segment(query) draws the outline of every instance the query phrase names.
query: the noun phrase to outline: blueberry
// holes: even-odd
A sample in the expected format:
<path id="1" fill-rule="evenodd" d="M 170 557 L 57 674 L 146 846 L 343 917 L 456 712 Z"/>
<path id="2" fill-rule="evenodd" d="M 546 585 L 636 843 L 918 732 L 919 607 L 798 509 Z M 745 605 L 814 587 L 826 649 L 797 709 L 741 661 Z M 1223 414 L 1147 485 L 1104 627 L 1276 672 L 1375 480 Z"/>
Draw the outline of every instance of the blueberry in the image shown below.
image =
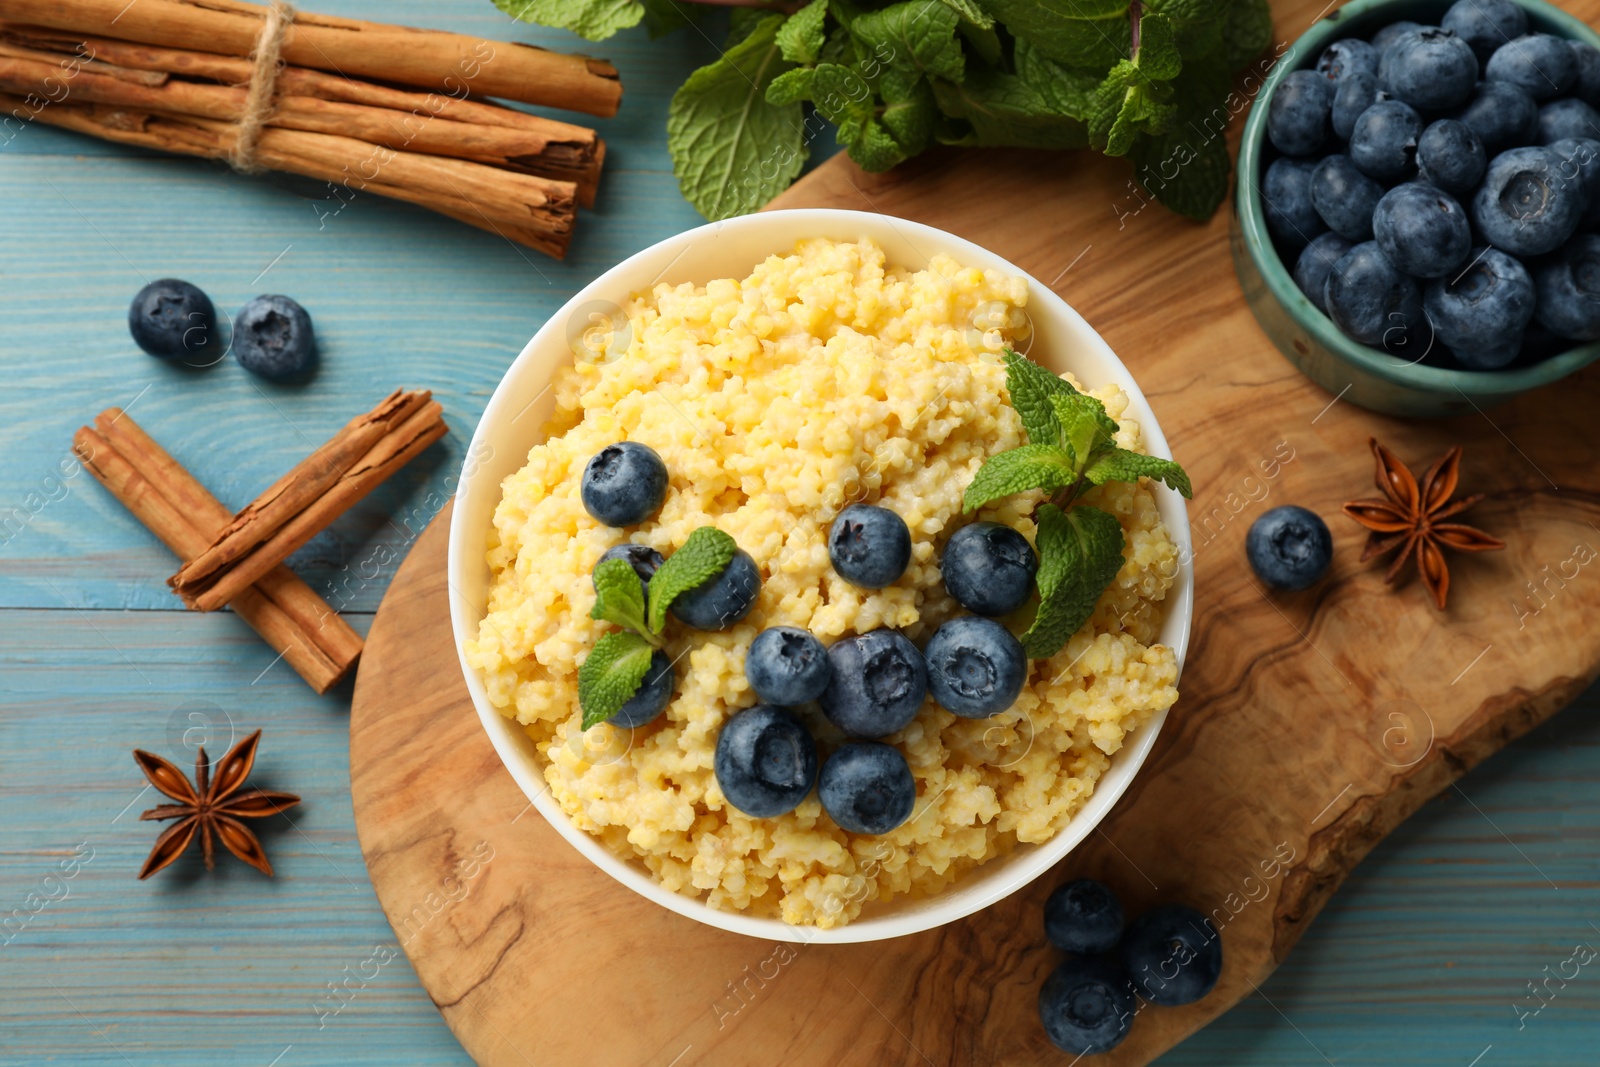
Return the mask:
<path id="1" fill-rule="evenodd" d="M 1318 309 L 1326 315 L 1325 290 L 1326 280 L 1337 262 L 1353 247 L 1352 242 L 1335 233 L 1323 233 L 1301 252 L 1294 270 L 1294 279 L 1299 287 Z"/>
<path id="2" fill-rule="evenodd" d="M 1533 33 L 1518 37 L 1498 47 L 1485 64 L 1485 80 L 1510 82 L 1524 89 L 1536 100 L 1550 99 L 1566 93 L 1577 81 L 1577 59 L 1567 42 L 1561 38 L 1541 33 Z"/>
<path id="3" fill-rule="evenodd" d="M 622 559 L 627 561 L 640 578 L 647 596 L 649 580 L 664 561 L 662 555 L 654 549 L 642 544 L 623 543 L 606 550 L 597 561 L 596 566 L 613 559 Z"/>
<path id="4" fill-rule="evenodd" d="M 1108 952 L 1117 946 L 1124 928 L 1124 913 L 1120 902 L 1113 892 L 1101 882 L 1085 878 L 1060 885 L 1049 895 L 1044 906 L 1044 926 L 1048 942 L 1061 951 L 1087 955 Z"/>
<path id="5" fill-rule="evenodd" d="M 829 533 L 829 555 L 835 571 L 848 582 L 860 588 L 877 589 L 894 583 L 905 571 L 911 557 L 911 537 L 904 520 L 888 509 L 873 505 L 851 504 L 835 518 Z"/>
<path id="6" fill-rule="evenodd" d="M 1127 974 L 1115 960 L 1101 957 L 1083 957 L 1066 960 L 1048 977 L 1040 989 L 1038 1007 L 1042 1024 L 1051 1042 L 1065 1053 L 1080 1056 L 1109 1051 L 1121 1043 L 1131 1028 L 1138 1004 Z"/>
<path id="7" fill-rule="evenodd" d="M 1586 137 L 1559 140 L 1547 146 L 1558 157 L 1556 175 L 1564 184 L 1575 181 L 1580 187 L 1588 205 L 1580 219 L 1580 229 L 1600 222 L 1600 140 Z"/>
<path id="8" fill-rule="evenodd" d="M 1535 297 L 1533 280 L 1521 262 L 1495 248 L 1473 248 L 1466 270 L 1431 281 L 1424 290 L 1424 307 L 1437 337 L 1454 350 L 1488 350 L 1520 345 L 1521 337 L 1534 313 Z"/>
<path id="9" fill-rule="evenodd" d="M 1326 572 L 1331 562 L 1333 549 L 1331 534 L 1322 519 L 1311 511 L 1297 506 L 1285 505 L 1267 511 L 1253 523 L 1247 535 L 1246 550 L 1250 565 L 1260 579 L 1271 587 L 1288 590 L 1302 590 L 1316 583 Z"/>
<path id="10" fill-rule="evenodd" d="M 1281 81 L 1273 92 L 1268 111 L 1267 130 L 1269 139 L 1280 152 L 1293 156 L 1308 156 L 1321 147 L 1327 138 L 1333 93 L 1332 82 L 1315 71 L 1301 70 L 1290 73 Z"/>
<path id="11" fill-rule="evenodd" d="M 1373 240 L 1356 245 L 1337 263 L 1327 279 L 1325 293 L 1326 312 L 1340 330 L 1356 341 L 1393 352 L 1404 350 L 1424 324 L 1420 293 L 1415 282 L 1397 270 Z"/>
<path id="12" fill-rule="evenodd" d="M 927 642 L 924 651 L 928 688 L 936 701 L 947 710 L 963 718 L 984 718 L 1012 707 L 1026 680 L 1029 664 L 1020 642 L 1004 625 L 992 619 L 973 616 L 961 616 L 945 622 Z"/>
<path id="13" fill-rule="evenodd" d="M 1527 18 L 1524 9 L 1512 0 L 1457 0 L 1440 20 L 1442 27 L 1453 32 L 1469 45 L 1480 63 L 1486 63 L 1495 50 L 1505 43 L 1527 33 Z"/>
<path id="14" fill-rule="evenodd" d="M 1222 947 L 1219 934 L 1209 919 L 1194 909 L 1181 905 L 1169 904 L 1156 907 L 1138 918 L 1129 927 L 1121 944 L 1121 958 L 1136 990 L 1152 1003 L 1164 1006 L 1178 1006 L 1200 1000 L 1215 986 L 1222 968 Z"/>
<path id="15" fill-rule="evenodd" d="M 718 785 L 729 804 L 751 818 L 772 818 L 792 810 L 807 798 L 817 777 L 818 761 L 814 740 L 799 719 L 783 708 L 762 704 L 737 712 L 724 723 L 717 739 L 713 764 Z"/>
<path id="16" fill-rule="evenodd" d="M 675 618 L 696 629 L 711 631 L 726 629 L 743 619 L 750 611 L 756 601 L 761 584 L 759 571 L 751 555 L 738 548 L 728 566 L 716 576 L 680 595 L 671 602 L 670 611 Z"/>
<path id="17" fill-rule="evenodd" d="M 1479 348 L 1459 348 L 1449 350 L 1462 368 L 1470 370 L 1492 370 L 1499 369 L 1513 362 L 1521 353 L 1525 343 L 1522 337 L 1498 346 Z"/>
<path id="18" fill-rule="evenodd" d="M 927 675 L 924 657 L 910 640 L 894 629 L 878 629 L 859 635 L 840 639 L 827 649 L 832 674 L 818 701 L 825 716 L 845 734 L 854 738 L 874 738 L 886 736 L 906 726 L 915 717 L 927 693 Z"/>
<path id="19" fill-rule="evenodd" d="M 237 360 L 247 371 L 272 381 L 286 381 L 301 378 L 310 372 L 317 360 L 317 349 L 311 318 L 302 306 L 286 296 L 269 294 L 253 298 L 238 312 L 233 325 L 232 348 Z"/>
<path id="20" fill-rule="evenodd" d="M 637 692 L 615 713 L 607 721 L 617 726 L 633 728 L 645 725 L 660 715 L 670 701 L 675 681 L 672 661 L 664 651 L 658 649 L 653 653 L 643 681 Z"/>
<path id="21" fill-rule="evenodd" d="M 1414 182 L 1399 185 L 1385 193 L 1375 209 L 1373 219 L 1374 237 L 1385 255 L 1400 271 L 1418 278 L 1440 277 L 1464 264 L 1472 245 L 1471 225 L 1465 210 L 1449 193 L 1430 185 Z"/>
<path id="22" fill-rule="evenodd" d="M 1413 168 L 1417 145 L 1423 129 L 1422 119 L 1415 109 L 1400 100 L 1382 100 L 1366 109 L 1357 119 L 1350 135 L 1349 154 L 1352 160 L 1363 173 L 1382 182 L 1396 182 L 1408 177 Z"/>
<path id="23" fill-rule="evenodd" d="M 646 445 L 631 441 L 622 441 L 604 448 L 587 463 L 582 476 L 580 494 L 585 509 L 597 521 L 612 527 L 624 527 L 642 522 L 656 513 L 664 502 L 668 481 L 667 469 L 659 454 Z"/>
<path id="24" fill-rule="evenodd" d="M 956 531 L 946 544 L 940 559 L 940 569 L 946 591 L 969 611 L 986 616 L 1004 615 L 1021 607 L 1031 595 L 1038 566 L 1038 558 L 1033 548 L 1021 534 L 1008 526 L 991 522 L 975 522 Z"/>
<path id="25" fill-rule="evenodd" d="M 1310 195 L 1311 177 L 1315 169 L 1315 163 L 1280 157 L 1268 167 L 1261 192 L 1263 205 L 1269 230 L 1291 256 L 1327 229 L 1313 206 Z"/>
<path id="26" fill-rule="evenodd" d="M 1549 145 L 1560 140 L 1582 138 L 1591 139 L 1600 138 L 1600 113 L 1584 101 L 1574 98 L 1564 98 L 1544 104 L 1539 110 L 1537 139 L 1540 144 Z"/>
<path id="27" fill-rule="evenodd" d="M 192 284 L 176 279 L 160 279 L 145 286 L 137 293 L 130 305 L 128 315 L 129 329 L 136 344 L 147 353 L 163 359 L 183 361 L 206 350 L 214 336 L 216 324 L 214 306 L 206 294 Z"/>
<path id="28" fill-rule="evenodd" d="M 1338 154 L 1325 157 L 1316 167 L 1312 177 L 1311 199 L 1319 215 L 1333 232 L 1351 241 L 1363 241 L 1373 238 L 1373 213 L 1384 192 L 1383 186 L 1360 172 L 1347 155 Z"/>
<path id="29" fill-rule="evenodd" d="M 1491 81 L 1480 83 L 1473 100 L 1455 116 L 1474 130 L 1490 156 L 1505 149 L 1533 143 L 1537 134 L 1538 122 L 1538 104 L 1525 90 L 1509 82 Z"/>
<path id="30" fill-rule="evenodd" d="M 845 744 L 833 753 L 823 765 L 818 782 L 819 798 L 824 809 L 837 825 L 850 832 L 865 834 L 885 834 L 901 825 L 911 815 L 916 797 L 916 784 L 906 759 L 898 749 L 880 742 L 863 741 Z"/>
<path id="31" fill-rule="evenodd" d="M 1507 150 L 1491 160 L 1483 183 L 1470 203 L 1472 221 L 1488 243 L 1517 256 L 1540 255 L 1560 247 L 1575 232 L 1587 203 L 1580 183 L 1570 179 L 1570 168 L 1558 154 L 1547 147 L 1524 147 Z"/>
<path id="32" fill-rule="evenodd" d="M 1367 42 L 1354 38 L 1336 40 L 1325 48 L 1317 61 L 1315 69 L 1331 82 L 1338 84 L 1353 74 L 1362 73 L 1376 77 L 1379 54 L 1376 48 Z"/>
<path id="33" fill-rule="evenodd" d="M 1336 136 L 1342 140 L 1348 141 L 1352 135 L 1356 121 L 1365 110 L 1380 101 L 1389 99 L 1388 93 L 1381 88 L 1376 75 L 1363 72 L 1354 72 L 1344 76 L 1336 85 L 1331 112 L 1331 125 Z"/>
<path id="34" fill-rule="evenodd" d="M 1409 32 L 1424 29 L 1422 25 L 1411 21 L 1401 20 L 1387 25 L 1375 33 L 1369 41 L 1380 55 L 1401 36 Z"/>
<path id="35" fill-rule="evenodd" d="M 1569 39 L 1568 44 L 1574 55 L 1576 75 L 1575 82 L 1572 88 L 1573 95 L 1593 107 L 1600 108 L 1600 51 L 1585 42 Z"/>
<path id="36" fill-rule="evenodd" d="M 1420 178 L 1457 197 L 1469 195 L 1481 180 L 1487 165 L 1486 152 L 1480 139 L 1471 126 L 1457 119 L 1442 119 L 1429 124 L 1418 141 L 1417 160 Z"/>
<path id="37" fill-rule="evenodd" d="M 1400 36 L 1380 57 L 1379 79 L 1393 97 L 1421 111 L 1440 111 L 1460 106 L 1470 98 L 1479 73 L 1479 62 L 1466 41 L 1447 29 L 1429 27 Z"/>
<path id="38" fill-rule="evenodd" d="M 756 636 L 745 656 L 745 674 L 756 695 L 764 702 L 780 705 L 799 705 L 818 698 L 826 687 L 831 673 L 826 647 L 812 633 L 800 628 L 783 626 L 766 629 Z"/>
<path id="39" fill-rule="evenodd" d="M 1600 339 L 1600 236 L 1583 234 L 1576 237 L 1554 256 L 1534 269 L 1533 277 L 1537 295 L 1536 320 L 1541 327 L 1560 338 L 1584 341 Z"/>

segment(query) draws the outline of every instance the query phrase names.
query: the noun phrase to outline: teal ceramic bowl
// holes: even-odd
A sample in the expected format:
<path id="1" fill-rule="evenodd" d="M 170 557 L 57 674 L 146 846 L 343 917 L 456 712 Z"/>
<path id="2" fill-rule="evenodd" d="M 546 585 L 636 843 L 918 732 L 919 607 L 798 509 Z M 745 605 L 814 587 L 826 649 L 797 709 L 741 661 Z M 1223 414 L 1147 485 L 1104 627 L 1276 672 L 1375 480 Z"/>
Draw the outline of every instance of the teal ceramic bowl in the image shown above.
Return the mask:
<path id="1" fill-rule="evenodd" d="M 1313 67 L 1322 50 L 1336 38 L 1368 36 L 1398 19 L 1436 25 L 1450 6 L 1450 0 L 1353 0 L 1322 18 L 1281 55 L 1250 112 L 1243 134 L 1237 169 L 1236 211 L 1231 230 L 1233 259 L 1246 299 L 1265 332 L 1291 363 L 1318 385 L 1364 408 L 1395 415 L 1438 417 L 1484 408 L 1559 380 L 1600 357 L 1600 342 L 1580 345 L 1539 363 L 1498 371 L 1444 369 L 1398 358 L 1349 339 L 1301 292 L 1291 277 L 1292 265 L 1283 263 L 1269 238 L 1261 202 L 1260 183 L 1266 147 L 1266 121 L 1271 97 L 1279 82 L 1293 70 Z M 1600 46 L 1600 35 L 1578 20 L 1541 0 L 1516 0 L 1527 10 L 1531 29 Z"/>

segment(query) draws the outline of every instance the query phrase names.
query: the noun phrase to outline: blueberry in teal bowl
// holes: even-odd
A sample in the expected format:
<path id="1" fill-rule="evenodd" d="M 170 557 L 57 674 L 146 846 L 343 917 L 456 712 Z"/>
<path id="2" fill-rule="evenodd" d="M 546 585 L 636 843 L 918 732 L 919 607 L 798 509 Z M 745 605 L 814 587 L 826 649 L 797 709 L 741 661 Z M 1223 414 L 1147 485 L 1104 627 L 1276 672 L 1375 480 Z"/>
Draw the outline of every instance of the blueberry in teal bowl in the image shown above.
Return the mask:
<path id="1" fill-rule="evenodd" d="M 1317 21 L 1278 61 L 1245 125 L 1239 157 L 1231 249 L 1246 299 L 1273 344 L 1310 379 L 1339 398 L 1376 411 L 1405 416 L 1446 416 L 1488 407 L 1566 377 L 1600 357 L 1600 345 L 1567 310 L 1572 300 L 1600 302 L 1600 271 L 1573 270 L 1571 285 L 1535 287 L 1533 315 L 1526 314 L 1521 273 L 1536 277 L 1548 262 L 1584 262 L 1600 212 L 1600 35 L 1544 0 L 1353 0 Z M 1384 194 L 1373 205 L 1370 239 L 1359 204 L 1372 190 L 1352 175 L 1377 183 Z M 1332 240 L 1309 248 L 1330 230 L 1354 244 L 1336 259 Z M 1481 269 L 1486 249 L 1516 260 L 1520 271 L 1498 261 Z M 1332 93 L 1307 89 L 1307 74 L 1323 77 Z M 1447 302 L 1453 309 L 1450 322 L 1435 314 Z M 1463 321 L 1488 325 L 1473 333 L 1460 328 Z M 1316 142 L 1327 100 L 1326 134 Z"/>

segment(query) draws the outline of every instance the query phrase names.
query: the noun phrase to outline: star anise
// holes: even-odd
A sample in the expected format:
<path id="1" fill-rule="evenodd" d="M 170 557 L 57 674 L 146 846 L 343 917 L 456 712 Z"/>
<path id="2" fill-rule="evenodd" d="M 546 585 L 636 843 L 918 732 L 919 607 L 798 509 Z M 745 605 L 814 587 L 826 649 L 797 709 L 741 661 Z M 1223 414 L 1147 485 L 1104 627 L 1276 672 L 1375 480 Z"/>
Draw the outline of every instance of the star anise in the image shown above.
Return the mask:
<path id="1" fill-rule="evenodd" d="M 1471 526 L 1446 520 L 1467 510 L 1484 498 L 1480 493 L 1450 503 L 1458 484 L 1461 446 L 1454 447 L 1428 469 L 1420 484 L 1410 470 L 1374 438 L 1368 440 L 1376 460 L 1375 482 L 1387 499 L 1363 499 L 1342 505 L 1346 514 L 1371 531 L 1360 560 L 1364 561 L 1400 548 L 1384 579 L 1389 584 L 1399 583 L 1414 556 L 1419 572 L 1439 611 L 1445 609 L 1449 587 L 1449 574 L 1442 548 L 1471 552 L 1505 549 L 1505 542 Z"/>
<path id="2" fill-rule="evenodd" d="M 141 813 L 140 820 L 180 819 L 159 836 L 139 875 L 141 880 L 165 868 L 180 856 L 199 832 L 206 868 L 213 869 L 213 834 L 238 858 L 270 876 L 274 873 L 257 836 L 239 819 L 266 817 L 286 810 L 301 801 L 297 795 L 254 788 L 241 790 L 252 768 L 261 733 L 259 729 L 233 747 L 217 765 L 215 777 L 211 778 L 209 761 L 203 745 L 198 751 L 194 785 L 171 761 L 136 748 L 133 756 L 153 786 L 179 803 L 162 805 Z"/>

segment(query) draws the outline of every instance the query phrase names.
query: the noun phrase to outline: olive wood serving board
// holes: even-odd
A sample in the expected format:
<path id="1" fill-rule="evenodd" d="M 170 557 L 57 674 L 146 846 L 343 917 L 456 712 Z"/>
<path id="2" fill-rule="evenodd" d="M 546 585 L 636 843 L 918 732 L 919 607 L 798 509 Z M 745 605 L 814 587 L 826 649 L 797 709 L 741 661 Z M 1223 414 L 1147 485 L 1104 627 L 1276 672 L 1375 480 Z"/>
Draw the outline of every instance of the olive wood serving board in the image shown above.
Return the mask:
<path id="1" fill-rule="evenodd" d="M 1192 483 L 1197 617 L 1178 701 L 1149 760 L 1103 826 L 1044 878 L 976 916 L 914 937 L 854 946 L 785 945 L 726 934 L 655 907 L 595 869 L 550 828 L 511 781 L 477 722 L 451 645 L 445 577 L 446 515 L 431 524 L 397 575 L 373 624 L 358 676 L 351 719 L 351 788 L 361 843 L 377 894 L 422 982 L 463 1045 L 480 1064 L 659 1065 L 1030 1065 L 1072 1062 L 1049 1045 L 1036 1018 L 1035 993 L 1059 957 L 1043 942 L 1039 910 L 1051 887 L 1072 876 L 1095 875 L 1119 890 L 1130 912 L 1176 898 L 1214 915 L 1226 960 L 1219 987 L 1197 1005 L 1142 1011 L 1125 1043 L 1095 1063 L 1145 1065 L 1255 989 L 1275 968 L 1358 860 L 1427 799 L 1567 703 L 1600 673 L 1600 435 L 1600 366 L 1504 406 L 1443 421 L 1409 422 L 1364 412 L 1308 383 L 1272 348 L 1246 307 L 1228 255 L 1229 208 L 1201 227 L 1135 199 L 1123 162 L 1020 152 L 935 155 L 886 175 L 866 175 L 841 156 L 819 168 L 774 205 L 849 207 L 917 219 L 988 246 L 1054 288 L 1098 329 L 1139 379 Z M 1338 512 L 1343 500 L 1376 495 L 1367 438 L 1375 434 L 1419 473 L 1453 444 L 1465 445 L 1461 492 L 1488 494 L 1464 519 L 1507 540 L 1506 552 L 1450 556 L 1450 608 L 1436 612 L 1418 581 L 1388 590 L 1381 562 L 1358 563 L 1365 532 Z M 1336 538 L 1331 574 L 1307 592 L 1269 595 L 1246 566 L 1243 537 L 1259 513 L 1290 502 L 1324 515 Z M 1279 39 L 1297 37 L 1320 6 L 1276 4 Z M 1600 0 L 1582 0 L 1573 13 L 1596 22 Z"/>

